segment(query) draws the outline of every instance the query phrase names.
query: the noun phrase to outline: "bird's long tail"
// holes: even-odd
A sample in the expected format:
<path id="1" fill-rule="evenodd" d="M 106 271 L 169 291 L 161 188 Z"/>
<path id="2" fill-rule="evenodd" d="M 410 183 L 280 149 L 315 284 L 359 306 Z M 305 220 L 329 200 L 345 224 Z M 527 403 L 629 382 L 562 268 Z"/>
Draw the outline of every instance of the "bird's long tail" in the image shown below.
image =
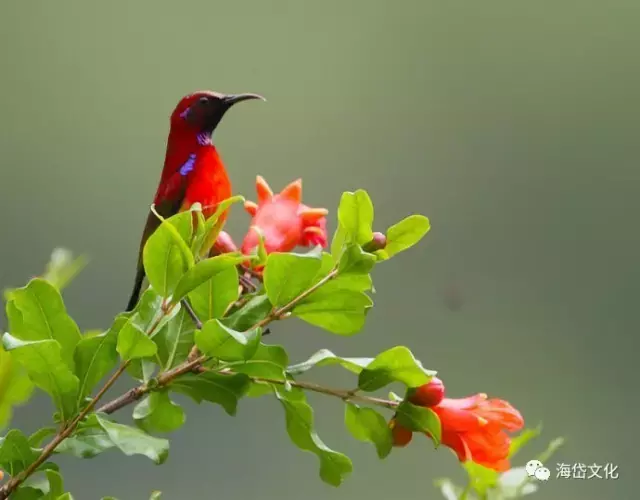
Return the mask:
<path id="1" fill-rule="evenodd" d="M 133 310 L 137 304 L 140 297 L 142 286 L 145 276 L 143 265 L 139 265 L 136 273 L 134 287 L 131 294 L 126 310 L 127 313 Z"/>

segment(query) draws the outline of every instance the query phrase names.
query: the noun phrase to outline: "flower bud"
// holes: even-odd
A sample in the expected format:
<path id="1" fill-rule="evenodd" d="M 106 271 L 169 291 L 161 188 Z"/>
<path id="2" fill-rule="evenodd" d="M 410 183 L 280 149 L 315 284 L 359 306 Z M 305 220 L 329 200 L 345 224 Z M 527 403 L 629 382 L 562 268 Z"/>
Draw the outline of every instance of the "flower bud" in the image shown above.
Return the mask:
<path id="1" fill-rule="evenodd" d="M 383 249 L 386 247 L 387 240 L 385 234 L 378 232 L 374 232 L 372 240 L 364 245 L 363 248 L 366 252 L 372 252 Z"/>
<path id="2" fill-rule="evenodd" d="M 389 426 L 391 430 L 393 446 L 398 447 L 405 447 L 411 442 L 413 434 L 412 431 L 398 424 L 394 417 L 389 421 Z"/>
<path id="3" fill-rule="evenodd" d="M 408 398 L 411 403 L 418 406 L 427 407 L 436 406 L 443 400 L 445 393 L 445 388 L 443 383 L 438 377 L 433 377 L 429 382 L 411 391 Z"/>

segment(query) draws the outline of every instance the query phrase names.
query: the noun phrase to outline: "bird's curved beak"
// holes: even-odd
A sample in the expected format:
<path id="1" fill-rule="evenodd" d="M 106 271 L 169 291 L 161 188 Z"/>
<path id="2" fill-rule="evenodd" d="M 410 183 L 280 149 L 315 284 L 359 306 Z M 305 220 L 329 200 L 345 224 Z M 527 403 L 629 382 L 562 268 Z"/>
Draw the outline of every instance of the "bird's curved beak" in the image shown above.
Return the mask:
<path id="1" fill-rule="evenodd" d="M 229 107 L 237 103 L 242 101 L 256 99 L 266 101 L 264 97 L 258 94 L 252 93 L 243 93 L 239 94 L 229 94 L 224 96 L 222 100 Z"/>

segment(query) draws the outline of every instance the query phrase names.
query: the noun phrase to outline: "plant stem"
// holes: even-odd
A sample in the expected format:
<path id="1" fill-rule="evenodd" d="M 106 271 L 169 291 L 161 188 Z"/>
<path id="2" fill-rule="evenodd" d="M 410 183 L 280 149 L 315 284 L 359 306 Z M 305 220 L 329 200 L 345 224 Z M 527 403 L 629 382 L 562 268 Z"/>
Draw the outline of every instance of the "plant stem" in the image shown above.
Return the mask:
<path id="1" fill-rule="evenodd" d="M 130 363 L 130 361 L 124 361 L 111 376 L 104 385 L 81 412 L 69 423 L 64 426 L 53 439 L 45 446 L 37 459 L 24 471 L 20 474 L 14 477 L 0 488 L 0 500 L 5 500 L 19 486 L 30 476 L 52 455 L 59 444 L 73 433 L 77 426 L 93 409 L 104 395 L 124 372 Z M 147 333 L 150 337 L 163 319 L 161 318 L 171 313 L 172 307 L 167 309 L 161 308 L 162 314 L 152 324 Z"/>
<path id="2" fill-rule="evenodd" d="M 91 411 L 128 366 L 129 362 L 124 362 L 120 366 L 88 404 L 69 425 L 65 426 L 43 450 L 37 460 L 22 473 L 13 478 L 0 488 L 0 500 L 6 500 L 11 493 L 31 475 L 52 455 L 59 444 L 73 433 L 77 426 Z M 195 356 L 172 369 L 159 375 L 156 379 L 156 383 L 153 387 L 146 383 L 130 390 L 126 393 L 100 407 L 97 411 L 109 414 L 139 399 L 153 389 L 166 386 L 179 376 L 189 372 L 196 371 L 207 360 L 209 356 L 199 355 L 196 347 L 191 351 Z M 293 386 L 311 391 L 334 396 L 344 400 L 365 402 L 389 408 L 395 408 L 397 403 L 376 398 L 354 395 L 352 391 L 327 388 L 319 385 L 305 382 L 287 381 Z M 274 308 L 270 314 L 262 320 L 258 321 L 249 331 L 264 327 L 275 320 L 281 319 L 283 315 L 292 310 L 295 306 L 337 275 L 337 269 L 333 269 L 329 274 L 286 304 L 278 308 Z M 256 382 L 268 383 L 284 385 L 286 381 L 256 377 L 249 377 Z M 201 322 L 185 299 L 183 304 L 196 324 L 202 326 Z M 151 335 L 160 322 L 161 316 L 154 323 L 147 334 Z M 163 316 L 170 314 L 172 307 L 166 310 L 162 308 Z"/>
<path id="3" fill-rule="evenodd" d="M 305 299 L 319 288 L 337 276 L 338 270 L 334 269 L 315 284 L 313 285 L 297 296 L 288 303 L 279 308 L 275 308 L 268 316 L 254 325 L 250 330 L 260 327 L 263 327 L 275 320 L 281 319 L 284 314 L 291 311 L 295 306 Z"/>
<path id="4" fill-rule="evenodd" d="M 5 500 L 22 482 L 36 471 L 53 453 L 58 445 L 74 431 L 79 422 L 83 420 L 91 411 L 102 397 L 124 371 L 128 365 L 127 361 L 118 368 L 101 389 L 71 423 L 64 427 L 42 451 L 39 457 L 22 473 L 13 478 L 0 489 L 0 500 Z"/>

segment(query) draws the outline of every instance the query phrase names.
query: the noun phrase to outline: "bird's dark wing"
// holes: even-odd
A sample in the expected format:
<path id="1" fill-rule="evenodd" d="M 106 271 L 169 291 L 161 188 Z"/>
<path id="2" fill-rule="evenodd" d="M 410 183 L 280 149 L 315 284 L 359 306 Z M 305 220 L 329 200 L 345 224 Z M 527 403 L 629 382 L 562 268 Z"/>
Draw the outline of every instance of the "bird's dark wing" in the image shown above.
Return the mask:
<path id="1" fill-rule="evenodd" d="M 192 169 L 185 170 L 184 168 L 177 172 L 164 183 L 160 199 L 154 206 L 156 212 L 164 218 L 168 218 L 177 213 L 180 209 L 183 202 L 188 183 L 188 174 Z M 161 220 L 151 211 L 150 211 L 144 228 L 140 244 L 134 286 L 127 307 L 126 311 L 132 311 L 135 307 L 139 299 L 145 275 L 143 263 L 143 249 L 148 239 L 161 224 Z"/>

